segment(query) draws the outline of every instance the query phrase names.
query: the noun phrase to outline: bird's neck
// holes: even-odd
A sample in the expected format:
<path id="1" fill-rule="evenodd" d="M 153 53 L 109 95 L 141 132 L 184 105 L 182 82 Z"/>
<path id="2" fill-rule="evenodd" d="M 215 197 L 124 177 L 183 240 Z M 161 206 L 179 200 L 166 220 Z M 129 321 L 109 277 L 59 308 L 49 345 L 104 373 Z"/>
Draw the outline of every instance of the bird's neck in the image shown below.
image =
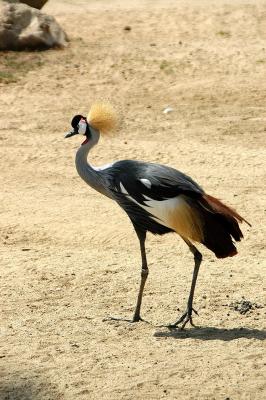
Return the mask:
<path id="1" fill-rule="evenodd" d="M 101 172 L 88 163 L 88 156 L 90 149 L 97 143 L 93 143 L 93 141 L 89 141 L 87 144 L 81 145 L 76 154 L 76 168 L 79 175 L 84 181 L 94 189 L 103 194 L 109 197 L 111 197 L 105 188 L 104 182 L 104 178 L 101 173 Z"/>

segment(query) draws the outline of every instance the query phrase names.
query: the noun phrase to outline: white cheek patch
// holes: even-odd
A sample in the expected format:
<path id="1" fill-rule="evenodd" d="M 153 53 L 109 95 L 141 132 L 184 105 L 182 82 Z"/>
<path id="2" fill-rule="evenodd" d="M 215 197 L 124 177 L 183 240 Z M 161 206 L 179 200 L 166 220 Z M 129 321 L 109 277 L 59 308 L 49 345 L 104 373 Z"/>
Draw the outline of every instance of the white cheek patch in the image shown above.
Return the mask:
<path id="1" fill-rule="evenodd" d="M 83 119 L 82 118 L 78 124 L 78 133 L 82 135 L 84 135 L 86 132 L 87 125 L 85 120 Z"/>

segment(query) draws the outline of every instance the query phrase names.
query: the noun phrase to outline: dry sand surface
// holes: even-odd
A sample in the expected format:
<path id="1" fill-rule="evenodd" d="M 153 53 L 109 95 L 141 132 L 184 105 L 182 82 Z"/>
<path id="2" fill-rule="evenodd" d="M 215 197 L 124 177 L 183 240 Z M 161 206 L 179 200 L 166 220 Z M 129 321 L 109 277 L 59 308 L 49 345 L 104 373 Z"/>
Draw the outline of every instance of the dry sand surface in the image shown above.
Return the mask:
<path id="1" fill-rule="evenodd" d="M 35 53 L 41 60 L 39 65 L 13 82 L 0 85 L 1 193 L 1 264 L 0 279 L 1 331 L 0 354 L 0 399 L 24 400 L 137 399 L 265 399 L 265 293 L 263 289 L 266 249 L 265 241 L 266 123 L 266 1 L 122 1 L 66 1 L 50 0 L 44 8 L 47 13 L 55 16 L 72 41 L 66 50 Z M 242 225 L 245 238 L 238 246 L 239 256 L 218 261 L 207 249 L 200 246 L 204 259 L 196 288 L 195 307 L 199 312 L 194 321 L 199 327 L 174 332 L 158 325 L 175 321 L 185 307 L 193 268 L 193 259 L 185 244 L 175 235 L 160 237 L 148 236 L 147 249 L 150 272 L 144 297 L 142 315 L 151 324 L 103 321 L 109 315 L 132 317 L 140 276 L 140 258 L 138 240 L 126 215 L 116 204 L 86 186 L 75 171 L 74 158 L 81 138 L 63 139 L 73 114 L 87 113 L 90 103 L 100 98 L 108 98 L 121 113 L 120 133 L 112 138 L 103 138 L 91 155 L 91 161 L 96 165 L 127 158 L 164 163 L 189 174 L 211 194 L 224 200 L 252 223 L 252 228 Z M 233 303 L 243 301 L 243 297 L 254 305 L 245 315 L 229 306 Z M 167 115 L 161 111 L 169 105 L 175 110 Z"/>

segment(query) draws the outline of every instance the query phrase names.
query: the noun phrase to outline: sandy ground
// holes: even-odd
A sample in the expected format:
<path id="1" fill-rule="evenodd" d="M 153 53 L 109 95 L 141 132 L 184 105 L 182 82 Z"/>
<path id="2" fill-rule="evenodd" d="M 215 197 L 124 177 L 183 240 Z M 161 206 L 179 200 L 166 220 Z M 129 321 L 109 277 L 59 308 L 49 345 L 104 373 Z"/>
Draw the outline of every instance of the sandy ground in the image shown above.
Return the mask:
<path id="1" fill-rule="evenodd" d="M 266 253 L 265 237 L 266 127 L 265 96 L 266 90 L 266 1 L 196 1 L 64 1 L 50 0 L 43 10 L 56 17 L 72 41 L 66 50 L 41 53 L 42 65 L 15 82 L 0 86 L 1 192 L 1 249 L 0 294 L 1 317 L 0 368 L 0 399 L 28 400 L 139 399 L 201 399 L 216 400 L 261 399 L 266 397 L 265 377 L 265 293 L 263 289 Z M 199 328 L 188 327 L 185 332 L 171 331 L 157 325 L 173 322 L 185 307 L 194 262 L 185 244 L 175 235 L 148 237 L 147 249 L 150 272 L 144 297 L 142 315 L 150 323 L 104 322 L 108 315 L 132 317 L 140 276 L 140 258 L 138 242 L 128 218 L 118 206 L 86 186 L 77 175 L 73 159 L 81 138 L 63 139 L 74 113 L 87 113 L 90 103 L 100 98 L 108 98 L 121 113 L 120 133 L 112 138 L 102 140 L 91 156 L 91 161 L 97 165 L 124 158 L 139 159 L 168 164 L 189 174 L 210 193 L 226 201 L 252 223 L 252 227 L 242 226 L 246 239 L 238 245 L 239 255 L 231 259 L 217 260 L 206 248 L 200 247 L 204 257 L 196 289 L 195 308 L 200 312 L 195 321 Z M 243 297 L 254 305 L 248 313 L 242 314 L 230 307 L 233 302 L 242 301 Z M 166 116 L 162 111 L 169 105 L 175 110 Z"/>

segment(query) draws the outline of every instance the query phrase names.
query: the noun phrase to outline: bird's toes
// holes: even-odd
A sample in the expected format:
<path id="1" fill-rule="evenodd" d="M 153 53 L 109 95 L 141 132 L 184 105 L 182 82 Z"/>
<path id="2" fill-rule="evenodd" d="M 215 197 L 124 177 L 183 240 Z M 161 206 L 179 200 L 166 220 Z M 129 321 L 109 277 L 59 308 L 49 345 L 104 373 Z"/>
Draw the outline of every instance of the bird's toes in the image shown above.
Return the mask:
<path id="1" fill-rule="evenodd" d="M 117 317 L 109 316 L 105 318 L 104 317 L 103 322 L 114 321 L 121 321 L 128 322 L 132 322 L 132 320 L 125 318 L 121 317 Z"/>
<path id="2" fill-rule="evenodd" d="M 103 319 L 103 322 L 112 321 L 116 321 L 132 323 L 141 322 L 149 323 L 149 322 L 145 320 L 140 316 L 135 316 L 131 319 L 120 317 L 116 317 L 110 316 Z"/>
<path id="3" fill-rule="evenodd" d="M 144 321 L 141 317 L 137 318 L 134 318 L 130 321 L 133 323 L 139 322 L 142 321 L 140 322 Z"/>
<path id="4" fill-rule="evenodd" d="M 152 324 L 152 323 L 144 319 L 140 316 L 136 317 L 138 318 L 132 317 L 134 318 L 130 321 L 133 323 L 138 322 L 143 322 L 149 324 L 153 325 Z"/>
<path id="5" fill-rule="evenodd" d="M 198 312 L 193 308 L 189 309 L 187 309 L 187 311 L 173 324 L 171 324 L 167 325 L 167 328 L 171 329 L 175 329 L 180 328 L 178 329 L 183 330 L 188 322 L 194 327 L 195 327 L 195 325 L 192 318 L 192 313 L 194 312 L 197 316 L 198 314 Z M 180 327 L 179 325 L 182 323 L 182 324 Z"/>

